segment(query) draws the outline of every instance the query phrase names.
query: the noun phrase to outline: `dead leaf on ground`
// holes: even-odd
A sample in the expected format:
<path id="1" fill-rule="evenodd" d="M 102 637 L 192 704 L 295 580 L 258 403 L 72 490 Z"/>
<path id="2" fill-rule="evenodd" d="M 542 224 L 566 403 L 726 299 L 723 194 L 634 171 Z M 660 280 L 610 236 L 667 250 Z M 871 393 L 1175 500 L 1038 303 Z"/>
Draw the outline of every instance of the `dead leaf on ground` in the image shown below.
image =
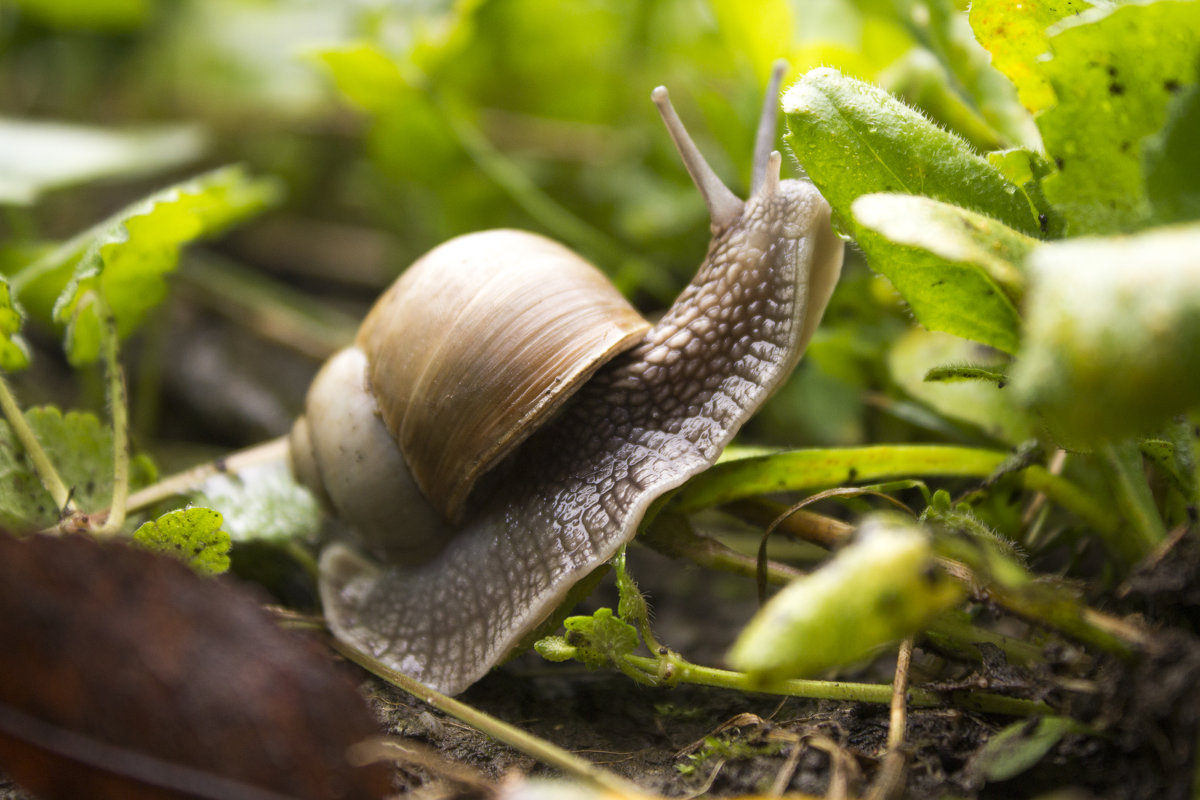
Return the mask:
<path id="1" fill-rule="evenodd" d="M 0 768 L 42 798 L 219 798 L 223 800 L 267 800 L 271 798 L 380 798 L 387 791 L 388 773 L 381 765 L 354 769 L 345 758 L 349 746 L 379 732 L 360 695 L 317 646 L 275 626 L 249 591 L 223 580 L 201 578 L 179 562 L 115 543 L 103 544 L 81 537 L 15 539 L 0 535 Z"/>

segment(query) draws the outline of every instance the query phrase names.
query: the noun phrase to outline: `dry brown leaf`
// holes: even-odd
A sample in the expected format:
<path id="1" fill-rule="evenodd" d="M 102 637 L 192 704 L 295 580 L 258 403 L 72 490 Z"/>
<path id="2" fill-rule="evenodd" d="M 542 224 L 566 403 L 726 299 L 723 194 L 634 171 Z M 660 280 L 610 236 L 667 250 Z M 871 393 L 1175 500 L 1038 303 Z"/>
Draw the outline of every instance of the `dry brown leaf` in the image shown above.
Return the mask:
<path id="1" fill-rule="evenodd" d="M 249 591 L 223 580 L 201 578 L 179 562 L 114 543 L 101 544 L 82 537 L 14 539 L 0 533 L 0 768 L 42 798 L 219 798 L 223 800 L 267 800 L 271 798 L 381 798 L 387 790 L 387 770 L 379 765 L 355 769 L 346 760 L 347 747 L 379 731 L 350 680 L 336 671 L 327 655 L 312 643 L 275 626 Z"/>

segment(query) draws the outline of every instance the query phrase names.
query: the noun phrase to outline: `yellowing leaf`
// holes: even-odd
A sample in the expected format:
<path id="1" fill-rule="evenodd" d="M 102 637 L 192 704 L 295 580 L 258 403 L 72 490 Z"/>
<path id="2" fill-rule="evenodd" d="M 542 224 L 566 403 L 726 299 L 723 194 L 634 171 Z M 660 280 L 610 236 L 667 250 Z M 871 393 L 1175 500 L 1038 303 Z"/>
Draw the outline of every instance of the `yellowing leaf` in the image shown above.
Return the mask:
<path id="1" fill-rule="evenodd" d="M 1059 170 L 1044 181 L 1045 197 L 1063 212 L 1071 235 L 1129 232 L 1146 226 L 1153 216 L 1146 193 L 1141 152 L 1144 139 L 1164 127 L 1169 99 L 1181 89 L 1197 83 L 1197 66 L 1200 62 L 1200 2 L 1164 2 L 1125 5 L 1112 9 L 1095 9 L 1058 25 L 1049 39 L 1054 57 L 1038 63 L 1039 70 L 1054 88 L 1059 101 L 1036 118 L 1049 156 Z"/>
<path id="2" fill-rule="evenodd" d="M 992 55 L 992 64 L 1016 85 L 1022 104 L 1033 113 L 1054 104 L 1055 94 L 1048 81 L 1038 68 L 1037 62 L 1049 49 L 1046 29 L 1058 21 L 1092 7 L 1086 0 L 1025 0 L 1019 3 L 1008 0 L 973 0 L 968 19 L 979 41 Z"/>

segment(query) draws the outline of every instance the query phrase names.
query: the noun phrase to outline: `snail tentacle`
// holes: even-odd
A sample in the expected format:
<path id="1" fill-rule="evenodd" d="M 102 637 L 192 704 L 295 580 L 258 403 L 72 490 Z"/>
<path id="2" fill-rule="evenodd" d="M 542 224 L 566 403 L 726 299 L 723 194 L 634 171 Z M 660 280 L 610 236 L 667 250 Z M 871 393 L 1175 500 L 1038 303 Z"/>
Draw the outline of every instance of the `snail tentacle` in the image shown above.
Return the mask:
<path id="1" fill-rule="evenodd" d="M 830 287 L 840 267 L 840 251 L 820 254 L 817 234 L 792 235 L 829 212 L 823 200 L 811 185 L 786 180 L 777 194 L 748 203 L 742 223 L 715 238 L 701 272 L 640 345 L 601 368 L 551 423 L 534 434 L 506 464 L 487 501 L 434 561 L 417 569 L 391 567 L 377 577 L 347 578 L 345 552 L 331 551 L 322 559 L 322 571 L 340 578 L 322 586 L 330 621 L 338 634 L 428 684 L 453 694 L 474 682 L 509 651 L 529 628 L 552 612 L 571 587 L 633 537 L 646 509 L 656 498 L 708 467 L 744 422 L 792 369 L 829 296 L 810 293 L 810 284 Z M 811 282 L 812 270 L 827 276 Z"/>
<path id="2" fill-rule="evenodd" d="M 659 86 L 654 89 L 651 96 L 665 124 L 690 176 L 702 196 L 710 214 L 711 226 L 714 233 L 727 228 L 734 224 L 743 211 L 744 203 L 719 178 L 703 156 L 691 138 L 670 101 L 669 94 L 665 86 Z"/>
<path id="3" fill-rule="evenodd" d="M 422 564 L 375 565 L 337 544 L 322 554 L 320 590 L 330 626 L 338 637 L 438 690 L 454 694 L 481 677 L 563 602 L 571 589 L 633 537 L 653 501 L 711 465 L 742 425 L 791 372 L 816 328 L 840 271 L 844 246 L 830 227 L 830 207 L 811 184 L 779 178 L 779 152 L 756 154 L 756 189 L 744 203 L 719 181 L 693 145 L 660 87 L 653 95 L 688 168 L 710 208 L 714 237 L 698 273 L 669 310 L 634 346 L 601 365 L 556 411 L 481 479 L 462 506 L 463 521 L 442 549 Z M 773 132 L 775 83 L 764 111 Z"/>
<path id="4" fill-rule="evenodd" d="M 750 194 L 754 195 L 759 193 L 772 170 L 769 164 L 775 141 L 781 83 L 788 65 L 786 60 L 780 59 L 773 64 L 756 133 L 751 175 Z M 779 168 L 776 166 L 773 171 L 778 178 Z"/>

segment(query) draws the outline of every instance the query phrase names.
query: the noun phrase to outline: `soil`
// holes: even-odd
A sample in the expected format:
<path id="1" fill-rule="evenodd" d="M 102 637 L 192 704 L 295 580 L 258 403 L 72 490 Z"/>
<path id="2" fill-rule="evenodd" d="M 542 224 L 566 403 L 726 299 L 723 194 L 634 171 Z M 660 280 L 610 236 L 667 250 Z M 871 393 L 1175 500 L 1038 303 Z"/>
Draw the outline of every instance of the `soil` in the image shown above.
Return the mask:
<path id="1" fill-rule="evenodd" d="M 766 795 L 787 792 L 827 797 L 865 795 L 880 774 L 888 733 L 888 709 L 881 705 L 808 701 L 689 686 L 660 690 L 637 685 L 623 676 L 552 664 L 527 655 L 491 673 L 461 696 L 465 701 L 628 777 L 648 791 L 673 797 Z M 906 749 L 909 759 L 902 787 L 892 797 L 1192 798 L 1200 704 L 1200 641 L 1183 626 L 1159 629 L 1147 656 L 1132 662 L 1087 656 L 1081 648 L 1060 645 L 1036 669 L 1013 668 L 998 651 L 987 651 L 981 664 L 957 666 L 918 646 L 914 658 L 914 681 L 937 670 L 940 688 L 975 687 L 1048 702 L 1094 729 L 1065 735 L 1037 763 L 1008 780 L 988 781 L 978 755 L 991 736 L 1020 720 L 947 708 L 909 710 Z M 703 574 L 651 553 L 631 551 L 631 570 L 657 604 L 655 626 L 661 637 L 698 663 L 719 663 L 721 652 L 755 606 L 751 593 L 738 579 Z M 508 774 L 551 775 L 547 769 L 392 688 L 369 681 L 365 688 L 388 732 L 426 745 L 493 782 Z M 1200 550 L 1189 541 L 1176 554 L 1134 576 L 1123 595 L 1124 611 L 1153 609 L 1156 617 L 1176 623 L 1195 616 L 1196 567 Z M 408 765 L 399 767 L 397 788 L 415 798 L 479 792 L 436 767 Z M 884 659 L 852 678 L 889 683 L 893 664 Z M 1040 721 L 1022 723 L 1031 734 Z"/>
<path id="2" fill-rule="evenodd" d="M 648 792 L 671 797 L 800 794 L 821 797 L 988 798 L 1193 798 L 1200 713 L 1200 641 L 1192 634 L 1200 609 L 1196 592 L 1200 546 L 1185 537 L 1169 556 L 1153 561 L 1126 583 L 1109 612 L 1126 615 L 1156 632 L 1146 655 L 1128 662 L 1064 643 L 1047 649 L 1044 662 L 1033 668 L 1014 667 L 994 648 L 983 648 L 981 661 L 962 664 L 919 644 L 913 656 L 912 682 L 947 691 L 976 688 L 1046 702 L 1087 726 L 1060 738 L 1009 780 L 990 779 L 980 754 L 997 733 L 1015 724 L 1024 736 L 1035 736 L 1041 721 L 974 713 L 953 707 L 909 710 L 905 745 L 906 767 L 893 792 L 871 795 L 885 775 L 889 713 L 886 706 L 790 699 L 694 686 L 658 689 L 638 685 L 620 674 L 546 662 L 529 653 L 492 672 L 460 697 L 466 702 L 631 779 Z M 393 778 L 397 796 L 424 800 L 510 794 L 519 776 L 548 777 L 555 772 L 387 685 L 368 679 L 361 686 L 386 732 L 405 745 Z M 695 663 L 718 665 L 731 639 L 755 610 L 754 587 L 742 579 L 704 572 L 639 548 L 630 552 L 630 570 L 653 603 L 658 636 Z M 844 678 L 889 683 L 895 661 L 884 657 Z M 0 800 L 24 800 L 27 796 L 0 778 Z M 615 606 L 615 591 L 606 585 L 590 603 Z"/>

